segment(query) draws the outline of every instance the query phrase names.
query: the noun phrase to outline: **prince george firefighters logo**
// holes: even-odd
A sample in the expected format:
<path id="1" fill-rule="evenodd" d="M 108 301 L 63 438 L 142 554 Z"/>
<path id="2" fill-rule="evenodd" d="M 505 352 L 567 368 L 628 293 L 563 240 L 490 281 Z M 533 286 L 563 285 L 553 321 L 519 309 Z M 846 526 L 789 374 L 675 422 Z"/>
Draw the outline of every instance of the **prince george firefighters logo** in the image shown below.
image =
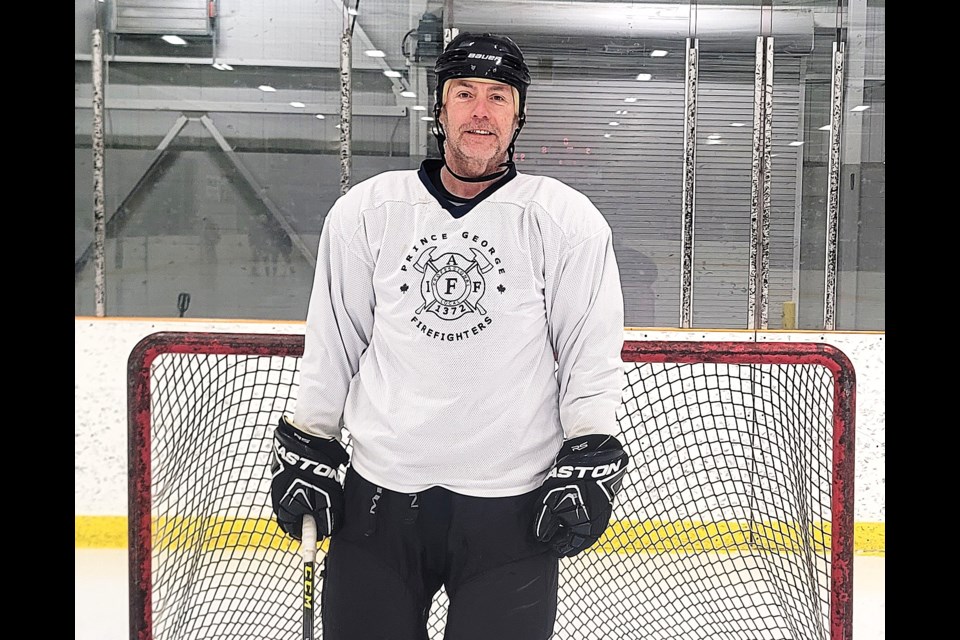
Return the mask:
<path id="1" fill-rule="evenodd" d="M 477 249 L 471 247 L 472 259 L 457 253 L 447 253 L 434 257 L 435 245 L 423 251 L 414 265 L 415 269 L 423 274 L 420 288 L 423 304 L 416 310 L 417 315 L 427 310 L 443 320 L 455 320 L 468 313 L 487 314 L 480 302 L 485 292 L 486 284 L 482 274 L 489 272 L 493 267 L 490 261 Z"/>

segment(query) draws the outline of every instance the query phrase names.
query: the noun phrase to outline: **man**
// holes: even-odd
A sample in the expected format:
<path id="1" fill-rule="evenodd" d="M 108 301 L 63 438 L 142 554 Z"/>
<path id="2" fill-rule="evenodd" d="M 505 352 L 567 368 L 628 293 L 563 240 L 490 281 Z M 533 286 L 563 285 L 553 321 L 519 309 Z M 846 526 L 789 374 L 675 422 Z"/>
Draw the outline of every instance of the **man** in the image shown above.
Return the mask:
<path id="1" fill-rule="evenodd" d="M 279 526 L 299 540 L 303 514 L 315 517 L 319 535 L 331 535 L 322 590 L 322 620 L 325 640 L 426 640 L 430 603 L 442 585 L 451 603 L 444 631 L 446 640 L 545 640 L 552 635 L 557 604 L 558 559 L 587 550 L 604 532 L 629 459 L 614 435 L 622 388 L 623 301 L 609 225 L 584 195 L 552 178 L 519 174 L 512 160 L 514 143 L 524 123 L 529 72 L 517 44 L 501 36 L 460 34 L 436 62 L 436 131 L 442 158 L 425 160 L 418 171 L 391 171 L 358 184 L 336 202 L 324 222 L 308 314 L 296 412 L 276 428 L 272 496 Z M 351 435 L 352 455 L 343 448 L 341 426 Z M 336 470 L 348 463 L 342 490 Z"/>

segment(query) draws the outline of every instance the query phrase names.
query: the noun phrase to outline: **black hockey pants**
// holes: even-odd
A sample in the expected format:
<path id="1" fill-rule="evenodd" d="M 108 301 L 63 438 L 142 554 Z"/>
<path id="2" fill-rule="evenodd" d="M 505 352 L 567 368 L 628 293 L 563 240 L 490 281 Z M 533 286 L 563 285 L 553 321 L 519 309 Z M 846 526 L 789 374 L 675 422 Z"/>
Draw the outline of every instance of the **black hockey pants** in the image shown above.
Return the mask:
<path id="1" fill-rule="evenodd" d="M 332 537 L 323 573 L 321 610 L 324 640 L 548 640 L 552 636 L 557 608 L 558 561 L 532 534 L 534 492 L 513 497 L 483 498 L 465 496 L 437 487 L 415 494 L 398 493 L 373 485 L 350 467 L 345 480 L 345 515 L 343 528 Z M 450 603 L 447 615 L 431 620 L 430 614 L 434 596 L 443 586 Z"/>

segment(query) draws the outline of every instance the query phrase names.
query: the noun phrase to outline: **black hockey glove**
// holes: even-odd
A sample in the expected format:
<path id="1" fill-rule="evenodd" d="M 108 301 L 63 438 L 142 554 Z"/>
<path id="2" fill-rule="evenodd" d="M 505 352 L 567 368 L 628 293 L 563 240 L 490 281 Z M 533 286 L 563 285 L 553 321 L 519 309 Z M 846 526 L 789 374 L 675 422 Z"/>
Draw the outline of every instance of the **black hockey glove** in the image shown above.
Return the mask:
<path id="1" fill-rule="evenodd" d="M 590 547 L 597 541 L 609 525 L 615 496 L 620 490 L 629 462 L 629 457 L 616 437 L 598 434 L 578 437 L 565 441 L 547 478 L 541 488 L 538 496 L 534 530 L 537 539 L 548 544 L 557 557 L 573 556 Z"/>
<path id="2" fill-rule="evenodd" d="M 304 515 L 311 514 L 316 522 L 318 539 L 332 535 L 340 528 L 343 518 L 343 490 L 337 475 L 338 468 L 349 461 L 348 453 L 337 440 L 311 435 L 297 429 L 282 416 L 274 433 L 274 445 L 271 466 L 271 500 L 279 527 L 287 534 L 298 540 L 302 538 L 302 520 Z"/>

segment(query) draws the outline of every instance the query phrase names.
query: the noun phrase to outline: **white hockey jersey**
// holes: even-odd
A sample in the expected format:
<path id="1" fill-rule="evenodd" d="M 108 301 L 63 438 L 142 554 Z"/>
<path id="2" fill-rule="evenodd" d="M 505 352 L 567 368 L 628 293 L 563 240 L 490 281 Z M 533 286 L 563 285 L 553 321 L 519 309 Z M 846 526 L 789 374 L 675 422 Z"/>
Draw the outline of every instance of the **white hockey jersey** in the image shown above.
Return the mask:
<path id="1" fill-rule="evenodd" d="M 427 177 L 427 168 L 440 160 L 426 160 L 419 171 L 390 171 L 357 184 L 336 201 L 324 221 L 308 315 L 294 424 L 307 432 L 342 439 L 341 420 L 353 443 L 352 464 L 368 481 L 407 494 L 438 485 L 467 496 L 493 497 L 516 495 L 540 487 L 564 439 L 591 433 L 617 434 L 616 412 L 623 392 L 623 301 L 610 227 L 586 196 L 555 179 L 512 172 L 466 205 L 454 206 L 439 193 Z"/>

